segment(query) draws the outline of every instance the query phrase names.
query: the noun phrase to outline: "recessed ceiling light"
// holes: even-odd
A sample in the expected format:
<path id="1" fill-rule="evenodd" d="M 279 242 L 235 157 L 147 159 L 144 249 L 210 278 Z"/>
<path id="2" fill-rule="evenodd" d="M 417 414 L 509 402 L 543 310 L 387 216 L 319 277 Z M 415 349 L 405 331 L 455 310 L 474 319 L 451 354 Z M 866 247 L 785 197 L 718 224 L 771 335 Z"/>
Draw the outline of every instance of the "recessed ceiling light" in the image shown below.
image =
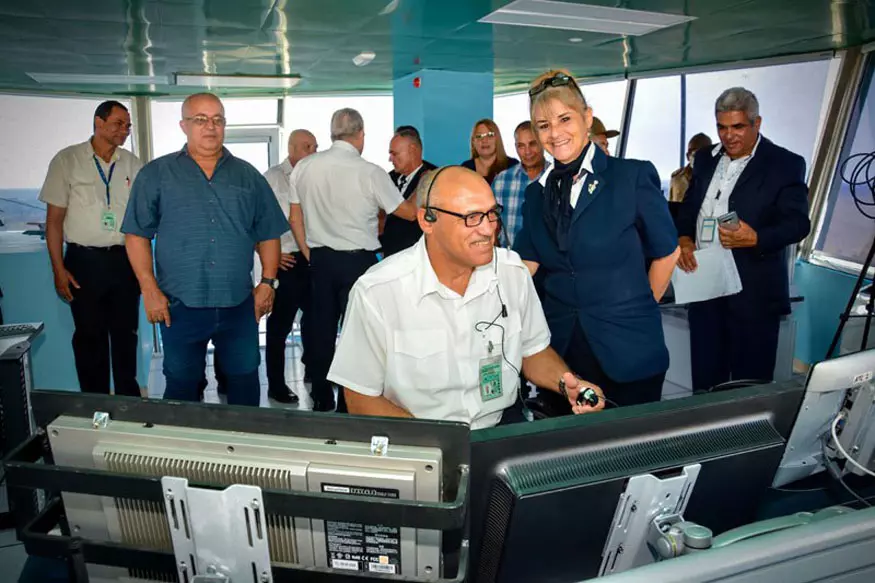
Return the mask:
<path id="1" fill-rule="evenodd" d="M 516 0 L 480 19 L 481 23 L 527 26 L 633 36 L 639 36 L 665 28 L 694 20 L 692 16 L 607 7 L 548 0 Z"/>
<path id="2" fill-rule="evenodd" d="M 299 75 L 276 76 L 244 75 L 226 75 L 192 74 L 176 73 L 174 77 L 176 86 L 190 86 L 212 88 L 265 88 L 288 89 L 297 85 L 301 80 Z"/>
<path id="3" fill-rule="evenodd" d="M 374 51 L 364 51 L 356 55 L 353 59 L 353 63 L 359 67 L 364 66 L 368 64 L 373 61 L 376 55 Z"/>
<path id="4" fill-rule="evenodd" d="M 572 43 L 579 43 L 583 41 L 584 40 L 580 37 L 572 37 L 567 40 Z"/>
<path id="5" fill-rule="evenodd" d="M 169 80 L 167 76 L 127 75 L 97 74 L 40 73 L 25 73 L 39 84 L 70 84 L 93 85 L 169 85 Z"/>

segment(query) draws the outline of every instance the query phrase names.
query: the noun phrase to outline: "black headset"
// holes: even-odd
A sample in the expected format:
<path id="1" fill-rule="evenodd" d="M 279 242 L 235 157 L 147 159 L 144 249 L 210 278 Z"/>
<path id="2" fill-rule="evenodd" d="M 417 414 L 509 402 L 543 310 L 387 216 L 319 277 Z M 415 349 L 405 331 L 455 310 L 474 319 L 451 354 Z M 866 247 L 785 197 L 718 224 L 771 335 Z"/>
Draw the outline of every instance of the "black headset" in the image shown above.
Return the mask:
<path id="1" fill-rule="evenodd" d="M 454 166 L 443 166 L 436 170 L 434 176 L 429 184 L 426 194 L 424 219 L 426 222 L 433 223 L 437 221 L 437 216 L 433 209 L 430 206 L 430 194 L 432 189 L 436 183 L 439 175 L 445 170 Z"/>

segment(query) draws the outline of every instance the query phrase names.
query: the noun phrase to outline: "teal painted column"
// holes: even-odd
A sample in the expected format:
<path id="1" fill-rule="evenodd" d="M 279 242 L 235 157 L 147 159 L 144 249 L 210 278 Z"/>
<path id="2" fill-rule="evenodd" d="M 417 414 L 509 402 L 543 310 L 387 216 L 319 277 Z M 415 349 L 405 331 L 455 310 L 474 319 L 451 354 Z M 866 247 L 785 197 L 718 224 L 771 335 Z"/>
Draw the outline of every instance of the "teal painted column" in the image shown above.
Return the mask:
<path id="1" fill-rule="evenodd" d="M 430 70 L 422 70 L 394 80 L 394 125 L 412 125 L 418 129 L 423 140 L 424 158 L 439 166 L 460 163 L 470 158 L 470 137 L 474 123 L 481 118 L 492 118 L 493 110 L 494 83 L 492 73 L 476 73 Z"/>
<path id="2" fill-rule="evenodd" d="M 6 324 L 35 322 L 40 321 L 44 323 L 44 331 L 36 338 L 32 350 L 33 386 L 38 389 L 65 390 L 75 391 L 79 390 L 71 342 L 74 327 L 69 305 L 60 300 L 55 292 L 50 263 L 44 240 L 16 233 L 0 232 L 0 287 L 3 291 L 2 308 Z M 140 308 L 138 361 L 137 379 L 141 387 L 147 387 L 150 369 L 153 343 L 152 328 L 146 318 L 141 302 Z"/>

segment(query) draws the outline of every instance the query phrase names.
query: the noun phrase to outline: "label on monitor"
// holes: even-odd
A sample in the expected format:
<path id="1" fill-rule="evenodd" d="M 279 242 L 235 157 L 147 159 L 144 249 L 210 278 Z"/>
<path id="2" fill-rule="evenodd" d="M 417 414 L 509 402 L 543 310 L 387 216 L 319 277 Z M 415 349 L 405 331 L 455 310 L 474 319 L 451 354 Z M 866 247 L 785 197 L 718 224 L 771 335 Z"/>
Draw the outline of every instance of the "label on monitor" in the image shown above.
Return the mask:
<path id="1" fill-rule="evenodd" d="M 364 572 L 388 574 L 401 574 L 401 541 L 400 528 L 377 525 L 364 525 L 356 523 L 337 521 L 325 521 L 327 557 L 331 568 Z M 399 490 L 392 489 L 323 483 L 321 487 L 322 492 L 385 499 L 399 499 Z"/>

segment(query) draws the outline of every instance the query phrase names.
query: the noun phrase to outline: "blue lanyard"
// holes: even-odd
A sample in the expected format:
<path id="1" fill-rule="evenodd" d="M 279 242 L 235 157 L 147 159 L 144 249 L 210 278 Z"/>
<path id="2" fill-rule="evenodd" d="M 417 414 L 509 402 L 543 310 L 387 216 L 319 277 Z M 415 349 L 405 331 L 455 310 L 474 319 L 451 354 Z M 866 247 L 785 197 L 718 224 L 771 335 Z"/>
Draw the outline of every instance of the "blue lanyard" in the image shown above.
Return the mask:
<path id="1" fill-rule="evenodd" d="M 108 178 L 104 172 L 100 164 L 96 155 L 92 155 L 101 179 L 105 186 L 106 190 L 106 194 L 107 206 L 111 206 L 110 187 L 110 182 L 112 178 L 116 162 L 113 162 L 110 166 Z"/>

